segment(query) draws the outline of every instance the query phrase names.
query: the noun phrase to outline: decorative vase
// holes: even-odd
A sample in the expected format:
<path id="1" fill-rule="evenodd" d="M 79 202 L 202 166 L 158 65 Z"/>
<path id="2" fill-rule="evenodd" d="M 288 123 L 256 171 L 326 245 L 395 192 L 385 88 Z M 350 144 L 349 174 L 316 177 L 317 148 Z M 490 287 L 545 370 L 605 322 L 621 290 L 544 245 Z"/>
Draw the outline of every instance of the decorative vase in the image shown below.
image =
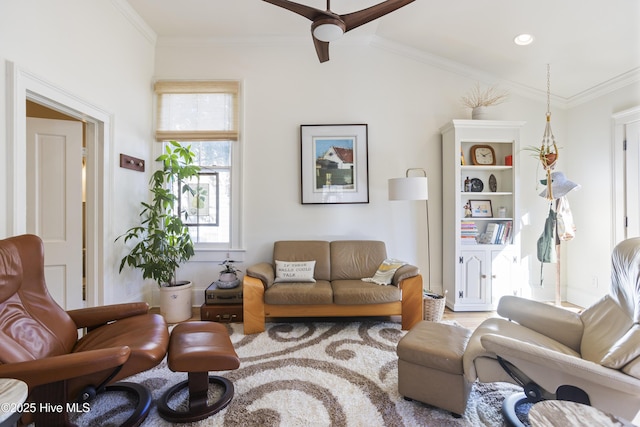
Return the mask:
<path id="1" fill-rule="evenodd" d="M 192 318 L 192 302 L 191 293 L 192 283 L 189 281 L 184 281 L 172 286 L 164 286 L 160 287 L 160 314 L 165 318 L 166 322 L 171 324 L 181 322 Z"/>
<path id="2" fill-rule="evenodd" d="M 483 106 L 477 106 L 472 109 L 472 119 L 476 120 L 480 120 L 488 118 L 487 117 L 487 107 Z"/>
<path id="3" fill-rule="evenodd" d="M 220 273 L 219 280 L 215 282 L 217 287 L 223 289 L 229 289 L 237 287 L 240 283 L 236 273 Z"/>
<path id="4" fill-rule="evenodd" d="M 232 282 L 238 279 L 236 273 L 221 273 L 220 276 L 219 280 L 221 281 L 228 282 Z"/>

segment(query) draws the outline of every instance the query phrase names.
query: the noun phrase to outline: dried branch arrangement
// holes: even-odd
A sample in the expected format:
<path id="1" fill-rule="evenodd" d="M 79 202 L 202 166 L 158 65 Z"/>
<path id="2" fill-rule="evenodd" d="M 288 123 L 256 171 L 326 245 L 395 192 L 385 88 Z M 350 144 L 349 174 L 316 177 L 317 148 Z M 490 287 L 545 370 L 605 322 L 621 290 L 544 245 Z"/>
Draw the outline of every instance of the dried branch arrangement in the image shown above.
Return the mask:
<path id="1" fill-rule="evenodd" d="M 473 89 L 469 91 L 467 95 L 461 98 L 462 103 L 465 107 L 472 108 L 483 106 L 492 106 L 497 105 L 507 100 L 509 93 L 507 90 L 500 90 L 495 86 L 491 86 L 483 90 L 477 82 Z"/>

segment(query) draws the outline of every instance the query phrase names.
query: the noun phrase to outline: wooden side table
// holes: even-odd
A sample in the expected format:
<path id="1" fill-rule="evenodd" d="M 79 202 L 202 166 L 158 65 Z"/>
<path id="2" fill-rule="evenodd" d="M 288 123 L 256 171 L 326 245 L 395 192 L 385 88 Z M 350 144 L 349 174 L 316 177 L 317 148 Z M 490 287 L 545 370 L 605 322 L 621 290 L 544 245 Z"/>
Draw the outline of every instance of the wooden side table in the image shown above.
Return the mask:
<path id="1" fill-rule="evenodd" d="M 569 401 L 555 400 L 547 400 L 536 403 L 532 406 L 529 412 L 529 420 L 532 427 L 559 427 L 582 426 L 595 426 L 606 427 L 610 426 L 625 427 L 634 427 L 634 425 L 628 421 L 602 411 L 594 407 Z"/>
<path id="2" fill-rule="evenodd" d="M 15 379 L 0 378 L 0 427 L 14 426 L 21 415 L 23 405 L 27 398 L 28 394 L 28 387 L 25 382 Z"/>

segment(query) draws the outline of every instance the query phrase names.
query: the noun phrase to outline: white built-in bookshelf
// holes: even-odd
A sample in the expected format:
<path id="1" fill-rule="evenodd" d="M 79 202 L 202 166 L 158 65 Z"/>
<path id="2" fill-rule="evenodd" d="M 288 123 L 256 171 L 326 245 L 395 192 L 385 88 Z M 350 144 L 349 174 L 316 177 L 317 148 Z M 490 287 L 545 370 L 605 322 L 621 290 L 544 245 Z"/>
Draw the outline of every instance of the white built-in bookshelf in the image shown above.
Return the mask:
<path id="1" fill-rule="evenodd" d="M 520 143 L 520 131 L 525 122 L 482 120 L 454 120 L 441 128 L 442 137 L 443 203 L 443 281 L 447 294 L 447 306 L 454 311 L 477 311 L 494 310 L 501 295 L 516 294 L 520 291 L 518 268 L 520 256 L 520 243 L 518 213 L 517 154 Z"/>

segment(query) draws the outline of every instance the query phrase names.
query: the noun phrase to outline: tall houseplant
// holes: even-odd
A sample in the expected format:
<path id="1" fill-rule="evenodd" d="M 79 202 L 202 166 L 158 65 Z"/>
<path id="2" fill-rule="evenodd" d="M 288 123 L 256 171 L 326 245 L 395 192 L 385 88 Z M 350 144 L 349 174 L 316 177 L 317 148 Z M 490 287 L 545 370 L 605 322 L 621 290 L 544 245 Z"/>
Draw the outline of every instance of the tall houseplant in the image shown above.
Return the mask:
<path id="1" fill-rule="evenodd" d="M 141 270 L 144 279 L 153 279 L 161 288 L 161 312 L 171 324 L 191 317 L 191 282 L 176 282 L 176 271 L 180 264 L 190 259 L 194 254 L 194 246 L 189 231 L 182 218 L 187 216 L 186 210 L 179 210 L 179 196 L 188 191 L 195 197 L 200 197 L 187 181 L 197 175 L 201 167 L 193 164 L 195 155 L 191 150 L 190 146 L 184 147 L 175 141 L 171 141 L 166 145 L 164 153 L 155 160 L 162 162 L 162 168 L 154 172 L 150 180 L 151 203 L 141 201 L 140 225 L 131 228 L 115 240 L 123 239 L 125 243 L 131 240 L 138 241 L 126 256 L 122 258 L 119 268 L 120 273 L 126 265 Z M 177 292 L 179 288 L 185 289 L 189 297 L 183 306 L 188 304 L 188 311 L 184 306 L 177 315 L 167 314 L 172 307 L 163 306 L 163 292 Z M 171 294 L 168 299 L 173 300 L 170 304 L 178 307 L 176 294 Z"/>

